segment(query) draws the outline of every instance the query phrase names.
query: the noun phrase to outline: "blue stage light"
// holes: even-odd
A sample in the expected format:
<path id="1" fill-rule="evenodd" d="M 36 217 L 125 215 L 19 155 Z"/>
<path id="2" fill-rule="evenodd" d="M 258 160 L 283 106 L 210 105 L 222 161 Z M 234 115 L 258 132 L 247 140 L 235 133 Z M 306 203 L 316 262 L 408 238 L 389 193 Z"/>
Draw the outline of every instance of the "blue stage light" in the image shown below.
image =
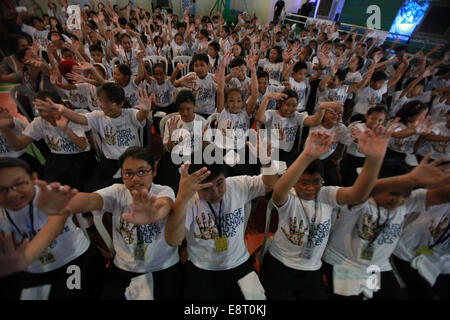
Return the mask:
<path id="1" fill-rule="evenodd" d="M 429 5 L 429 0 L 406 0 L 402 6 L 399 10 L 396 17 L 393 22 L 389 31 L 393 33 L 401 34 L 406 37 L 398 37 L 402 40 L 408 40 L 407 36 L 411 35 L 415 28 L 421 21 Z M 397 36 L 389 35 L 388 38 L 397 38 Z"/>

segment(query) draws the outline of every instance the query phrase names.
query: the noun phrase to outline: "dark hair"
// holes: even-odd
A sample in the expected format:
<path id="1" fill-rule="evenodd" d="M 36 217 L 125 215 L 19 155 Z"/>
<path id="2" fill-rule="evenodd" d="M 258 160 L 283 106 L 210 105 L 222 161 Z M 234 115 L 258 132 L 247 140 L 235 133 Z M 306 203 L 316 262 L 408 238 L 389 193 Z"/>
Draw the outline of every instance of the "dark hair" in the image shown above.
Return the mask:
<path id="1" fill-rule="evenodd" d="M 337 48 L 341 48 L 344 52 L 346 49 L 346 48 L 345 44 L 341 43 L 340 42 L 337 46 Z"/>
<path id="2" fill-rule="evenodd" d="M 57 31 L 50 31 L 47 36 L 47 40 L 51 40 L 52 33 L 53 34 L 55 34 L 59 36 L 60 40 L 63 40 L 61 33 Z"/>
<path id="3" fill-rule="evenodd" d="M 209 64 L 209 59 L 207 55 L 208 54 L 204 54 L 200 53 L 201 54 L 195 54 L 192 59 L 192 66 L 195 62 L 199 61 L 202 61 L 206 63 L 208 66 Z"/>
<path id="4" fill-rule="evenodd" d="M 124 89 L 119 85 L 115 83 L 108 82 L 104 84 L 97 90 L 97 93 L 98 97 L 103 91 L 105 93 L 108 99 L 111 103 L 115 103 L 119 105 L 123 102 L 123 108 L 127 108 L 126 107 L 128 101 L 126 98 Z"/>
<path id="5" fill-rule="evenodd" d="M 120 17 L 118 20 L 118 21 L 120 25 L 120 26 L 125 27 L 126 23 L 127 25 L 127 21 L 124 17 Z"/>
<path id="6" fill-rule="evenodd" d="M 123 39 L 123 38 L 128 37 L 131 41 L 131 38 L 129 34 L 125 33 L 124 33 L 119 36 L 120 43 Z"/>
<path id="7" fill-rule="evenodd" d="M 153 41 L 156 47 L 156 42 L 159 38 L 160 39 L 162 43 L 162 48 L 164 45 L 164 41 L 162 37 L 158 35 L 159 36 L 155 36 L 153 40 Z"/>
<path id="8" fill-rule="evenodd" d="M 201 31 L 200 29 L 200 34 L 204 36 L 204 37 L 208 39 L 209 35 L 207 30 L 206 29 L 202 29 Z"/>
<path id="9" fill-rule="evenodd" d="M 229 27 L 224 25 L 224 26 L 221 27 L 227 32 L 227 36 L 228 35 L 230 34 L 230 30 Z"/>
<path id="10" fill-rule="evenodd" d="M 357 67 L 357 71 L 361 69 L 364 65 L 364 58 L 361 56 L 357 55 L 356 57 L 358 60 Z"/>
<path id="11" fill-rule="evenodd" d="M 61 54 L 66 53 L 64 52 L 69 52 L 73 54 L 74 54 L 69 48 L 63 47 L 61 50 Z"/>
<path id="12" fill-rule="evenodd" d="M 118 66 L 117 67 L 120 72 L 121 73 L 126 76 L 130 77 L 131 80 L 131 71 L 130 67 L 126 64 L 121 64 Z"/>
<path id="13" fill-rule="evenodd" d="M 269 74 L 265 71 L 261 71 L 261 70 L 257 72 L 257 79 L 264 78 L 265 78 L 269 79 Z"/>
<path id="14" fill-rule="evenodd" d="M 339 69 L 335 74 L 334 76 L 338 78 L 341 82 L 345 80 L 347 73 L 347 71 L 345 70 Z"/>
<path id="15" fill-rule="evenodd" d="M 191 90 L 181 90 L 177 95 L 175 101 L 176 106 L 178 107 L 183 103 L 187 102 L 191 103 L 195 105 L 196 104 L 196 100 L 195 96 Z"/>
<path id="16" fill-rule="evenodd" d="M 237 42 L 232 45 L 238 45 L 241 49 L 241 55 L 240 53 L 239 57 L 244 57 L 245 55 L 245 51 L 243 45 L 239 42 Z"/>
<path id="17" fill-rule="evenodd" d="M 60 96 L 55 91 L 45 90 L 41 90 L 37 93 L 36 98 L 44 101 L 48 98 L 52 99 L 51 100 L 57 104 L 62 104 L 63 102 Z"/>
<path id="18" fill-rule="evenodd" d="M 379 104 L 368 108 L 367 115 L 370 115 L 374 113 L 385 113 L 383 114 L 387 115 L 387 109 L 385 105 Z"/>
<path id="19" fill-rule="evenodd" d="M 220 56 L 219 55 L 220 49 L 220 45 L 216 42 L 212 41 L 214 42 L 210 42 L 208 46 L 211 46 L 214 50 L 218 52 L 217 56 L 216 57 L 214 62 L 213 67 L 217 67 L 219 63 Z"/>
<path id="20" fill-rule="evenodd" d="M 307 53 L 307 55 L 306 59 L 308 59 L 311 55 L 313 51 L 313 49 L 308 45 L 303 47 L 306 49 Z"/>
<path id="21" fill-rule="evenodd" d="M 19 61 L 22 62 L 22 60 L 25 56 L 27 51 L 30 50 L 32 50 L 31 47 L 28 47 L 24 48 L 16 53 L 16 56 Z"/>
<path id="22" fill-rule="evenodd" d="M 403 161 L 398 161 L 394 159 L 390 159 L 389 158 L 385 159 L 381 167 L 378 177 L 379 179 L 383 178 L 387 178 L 406 174 L 410 171 L 409 169 Z"/>
<path id="23" fill-rule="evenodd" d="M 119 158 L 119 164 L 122 169 L 123 164 L 127 158 L 132 158 L 146 161 L 153 169 L 155 163 L 152 156 L 151 152 L 149 152 L 149 150 L 145 148 L 136 146 L 132 146 L 132 147 L 127 148 L 124 152 Z"/>
<path id="24" fill-rule="evenodd" d="M 90 46 L 89 49 L 90 52 L 99 52 L 103 54 L 103 50 L 102 46 L 95 44 L 94 44 Z"/>
<path id="25" fill-rule="evenodd" d="M 246 65 L 245 60 L 240 57 L 238 57 L 234 59 L 230 62 L 229 67 L 232 68 L 239 67 L 243 65 Z"/>
<path id="26" fill-rule="evenodd" d="M 174 37 L 174 39 L 178 36 L 182 37 L 183 41 L 184 39 L 184 38 L 183 34 L 179 33 L 176 33 Z"/>
<path id="27" fill-rule="evenodd" d="M 327 45 L 328 44 L 332 46 L 333 44 L 334 43 L 330 40 L 326 40 L 328 41 L 324 41 L 322 44 L 322 46 Z"/>
<path id="28" fill-rule="evenodd" d="M 276 50 L 278 54 L 278 57 L 276 61 L 274 62 L 276 63 L 283 62 L 282 53 L 283 55 L 282 50 L 282 48 L 278 46 L 274 46 L 272 49 L 272 50 Z M 269 52 L 270 54 L 270 51 Z"/>
<path id="29" fill-rule="evenodd" d="M 306 63 L 300 61 L 298 62 L 294 65 L 292 72 L 293 70 L 293 73 L 297 73 L 298 71 L 303 69 L 307 69 L 307 67 Z"/>
<path id="30" fill-rule="evenodd" d="M 17 35 L 11 38 L 11 47 L 13 52 L 15 52 L 17 58 L 17 53 L 16 51 L 18 47 L 19 43 L 19 40 L 23 39 L 27 41 L 28 45 L 30 45 L 30 42 L 27 37 L 21 35 Z"/>
<path id="31" fill-rule="evenodd" d="M 33 171 L 31 168 L 26 162 L 22 160 L 17 158 L 5 157 L 0 157 L 0 170 L 11 168 L 22 168 L 30 177 L 33 173 Z"/>
<path id="32" fill-rule="evenodd" d="M 396 114 L 396 118 L 397 117 L 401 118 L 399 122 L 406 124 L 408 118 L 412 117 L 427 109 L 428 108 L 424 105 L 423 105 L 421 101 L 417 100 L 413 100 L 404 104 L 399 110 Z"/>
<path id="33" fill-rule="evenodd" d="M 156 68 L 161 68 L 165 74 L 165 63 L 163 62 L 159 62 L 155 64 L 152 67 L 152 71 L 153 73 Z"/>
<path id="34" fill-rule="evenodd" d="M 373 73 L 371 78 L 370 81 L 375 82 L 379 81 L 380 80 L 385 80 L 387 79 L 387 75 L 383 71 L 379 70 L 380 71 L 376 71 Z"/>
<path id="35" fill-rule="evenodd" d="M 206 183 L 215 179 L 222 174 L 226 177 L 227 175 L 227 169 L 225 164 L 216 164 L 218 163 L 208 164 L 204 163 L 198 164 L 194 164 L 193 165 L 193 161 L 191 161 L 192 164 L 189 166 L 188 173 L 191 174 L 205 167 L 207 168 L 207 170 L 211 172 L 209 176 L 202 183 Z"/>
<path id="36" fill-rule="evenodd" d="M 320 159 L 314 159 L 316 160 L 312 161 L 304 171 L 304 173 L 312 175 L 317 173 L 321 176 L 325 175 L 324 174 L 324 170 L 323 165 Z"/>
<path id="37" fill-rule="evenodd" d="M 287 97 L 281 101 L 283 102 L 290 98 L 295 98 L 298 102 L 298 95 L 296 91 L 289 89 L 284 89 L 282 93 L 287 95 Z"/>

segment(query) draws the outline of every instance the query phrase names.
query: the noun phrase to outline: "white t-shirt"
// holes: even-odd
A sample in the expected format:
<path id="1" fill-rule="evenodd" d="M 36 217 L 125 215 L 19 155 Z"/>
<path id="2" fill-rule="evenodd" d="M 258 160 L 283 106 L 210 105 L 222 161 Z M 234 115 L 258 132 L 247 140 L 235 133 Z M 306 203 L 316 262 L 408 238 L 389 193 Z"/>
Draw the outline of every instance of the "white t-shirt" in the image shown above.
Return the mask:
<path id="1" fill-rule="evenodd" d="M 382 97 L 387 91 L 387 80 L 379 90 L 375 90 L 369 85 L 361 89 L 357 92 L 356 103 L 354 108 L 353 115 L 357 114 L 361 114 L 365 115 L 371 105 L 376 104 L 380 104 L 382 101 Z"/>
<path id="2" fill-rule="evenodd" d="M 400 239 L 396 248 L 395 247 L 394 255 L 402 260 L 410 262 L 416 256 L 415 251 L 424 246 L 433 246 L 433 255 L 443 258 L 450 255 L 450 238 L 445 239 L 443 238 L 438 244 L 434 245 L 443 234 L 450 218 L 450 203 L 445 203 L 443 204 L 429 207 L 427 211 L 422 213 L 413 221 L 409 224 L 405 226 Z M 441 264 L 437 266 L 441 269 L 441 273 L 450 274 L 450 265 L 443 262 L 448 259 L 437 259 L 441 260 Z"/>
<path id="3" fill-rule="evenodd" d="M 326 153 L 319 157 L 320 160 L 323 160 L 329 157 L 336 149 L 339 143 L 349 146 L 353 141 L 353 138 L 351 137 L 348 129 L 344 124 L 339 122 L 335 124 L 332 128 L 328 129 L 326 128 L 321 125 L 315 127 L 311 127 L 309 131 L 321 130 L 319 131 L 324 131 L 329 134 L 332 134 L 333 131 L 337 130 L 337 134 L 335 134 L 333 141 L 329 149 Z"/>
<path id="4" fill-rule="evenodd" d="M 355 206 L 350 209 L 346 206 L 342 206 L 332 230 L 327 248 L 322 259 L 327 263 L 333 265 L 346 265 L 365 269 L 370 265 L 375 265 L 379 266 L 381 271 L 391 271 L 391 266 L 389 262 L 389 258 L 395 249 L 400 238 L 402 232 L 405 216 L 410 213 L 424 211 L 426 206 L 426 189 L 419 189 L 412 192 L 406 203 L 393 210 L 388 210 L 380 206 L 380 225 L 383 225 L 387 219 L 389 212 L 389 220 L 381 232 L 372 244 L 374 248 L 374 254 L 371 261 L 360 258 L 361 254 L 372 238 L 374 234 L 377 221 L 377 204 L 371 199 L 362 204 Z"/>
<path id="5" fill-rule="evenodd" d="M 418 139 L 420 135 L 418 134 L 414 134 L 410 136 L 403 138 L 399 138 L 391 137 L 388 143 L 388 148 L 398 152 L 405 153 L 410 153 L 410 154 L 414 152 L 414 146 Z M 399 122 L 397 127 L 394 131 L 394 132 L 398 132 L 403 130 L 407 128 L 408 127 L 404 124 Z"/>
<path id="6" fill-rule="evenodd" d="M 359 151 L 358 142 L 354 140 L 353 140 L 349 146 L 348 144 L 347 150 L 346 152 L 351 155 L 356 157 L 365 158 L 365 155 L 363 154 Z M 350 124 L 348 128 L 350 133 L 350 129 L 353 127 L 355 127 L 357 128 L 362 132 L 366 131 L 367 128 L 366 123 L 356 122 L 357 123 Z"/>
<path id="7" fill-rule="evenodd" d="M 348 94 L 347 92 L 349 85 L 343 85 L 336 88 L 329 88 L 326 84 L 323 91 L 318 90 L 318 94 L 319 96 L 318 101 L 315 107 L 315 110 L 317 110 L 319 105 L 323 102 L 328 101 L 338 101 L 338 100 L 344 103 L 347 98 Z"/>
<path id="8" fill-rule="evenodd" d="M 445 103 L 445 101 L 441 103 L 440 104 L 438 99 L 437 101 L 438 102 L 431 107 L 430 115 L 433 121 L 433 123 L 442 122 L 446 122 L 446 115 L 450 109 L 450 105 Z"/>
<path id="9" fill-rule="evenodd" d="M 265 186 L 262 180 L 262 176 L 238 176 L 226 178 L 226 191 L 223 197 L 221 220 L 221 229 L 227 240 L 227 250 L 222 252 L 216 252 L 214 238 L 209 237 L 215 230 L 210 231 L 209 229 L 219 230 L 214 218 L 215 214 L 211 210 L 207 202 L 199 198 L 198 192 L 189 202 L 187 206 L 185 226 L 187 230 L 187 243 L 188 259 L 196 266 L 201 269 L 215 271 L 229 270 L 238 266 L 248 260 L 249 254 L 244 242 L 244 236 L 245 214 L 244 210 L 245 204 L 256 198 L 265 194 Z M 211 204 L 216 214 L 219 215 L 220 204 Z M 199 224 L 209 226 L 200 232 Z M 219 218 L 217 215 L 217 222 Z"/>
<path id="10" fill-rule="evenodd" d="M 121 218 L 122 213 L 126 212 L 130 212 L 133 202 L 133 198 L 129 190 L 122 184 L 115 184 L 109 187 L 96 191 L 103 198 L 103 207 L 101 212 L 97 211 L 93 213 L 99 216 L 105 212 L 111 212 L 113 221 L 113 243 L 116 254 L 114 258 L 114 264 L 119 268 L 127 271 L 140 273 L 153 272 L 169 268 L 179 261 L 178 248 L 169 246 L 165 240 L 164 233 L 165 227 L 168 217 L 155 223 L 140 226 L 127 222 Z M 158 197 L 167 197 L 174 201 L 175 197 L 173 190 L 169 187 L 156 184 L 153 183 L 147 197 L 149 198 L 154 195 Z M 135 256 L 135 249 L 139 241 L 142 241 L 145 251 L 144 257 Z"/>
<path id="11" fill-rule="evenodd" d="M 121 64 L 125 64 L 129 66 L 131 70 L 132 75 L 137 75 L 138 73 L 138 62 L 136 58 L 135 57 L 137 53 L 137 50 L 133 49 L 129 52 L 126 52 L 122 49 L 118 49 L 118 57 Z"/>
<path id="12" fill-rule="evenodd" d="M 202 140 L 203 142 L 202 132 L 207 122 L 202 116 L 195 114 L 194 120 L 187 123 L 182 120 L 180 115 L 175 115 L 166 122 L 164 131 L 163 144 L 166 145 L 169 141 L 169 137 L 168 122 L 175 117 L 175 119 L 178 119 L 178 124 L 177 129 L 173 131 L 172 136 L 172 141 L 179 141 L 179 137 L 184 137 L 182 141 L 173 147 L 172 153 L 187 155 L 194 151 L 202 148 Z"/>
<path id="13" fill-rule="evenodd" d="M 198 78 L 198 88 L 196 96 L 196 101 L 195 112 L 202 114 L 211 114 L 214 112 L 216 104 L 216 96 L 217 86 L 213 79 L 213 74 L 207 74 L 205 78 L 202 79 Z"/>
<path id="14" fill-rule="evenodd" d="M 91 150 L 89 144 L 87 143 L 86 149 L 82 150 L 78 148 L 60 128 L 51 124 L 40 117 L 36 117 L 23 131 L 23 135 L 27 136 L 35 141 L 44 140 L 52 153 L 59 154 L 75 154 Z M 87 138 L 83 126 L 69 121 L 68 126 L 78 137 Z"/>
<path id="15" fill-rule="evenodd" d="M 138 90 L 140 86 L 137 86 L 135 82 L 135 76 L 131 76 L 130 79 L 130 80 L 126 86 L 121 88 L 125 89 L 124 90 L 126 99 L 127 99 L 130 104 L 131 107 L 137 106 L 139 103 L 139 102 L 138 98 L 134 92 L 138 92 Z"/>
<path id="16" fill-rule="evenodd" d="M 73 106 L 78 109 L 89 109 L 90 111 L 101 110 L 97 104 L 97 88 L 91 84 L 87 83 L 82 83 L 80 84 L 75 84 L 76 88 L 75 90 L 64 90 L 65 94 L 70 101 Z"/>
<path id="17" fill-rule="evenodd" d="M 187 44 L 185 42 L 180 46 L 175 43 L 175 41 L 172 41 L 171 46 L 173 54 L 173 57 L 180 56 L 189 56 L 189 48 Z"/>
<path id="18" fill-rule="evenodd" d="M 424 156 L 430 152 L 432 152 L 431 159 L 438 159 L 442 157 L 448 162 L 450 159 L 450 141 L 426 141 L 423 145 L 419 150 L 418 153 Z M 446 127 L 446 122 L 442 122 L 434 125 L 431 133 L 436 135 L 448 137 L 450 136 L 450 129 Z"/>
<path id="19" fill-rule="evenodd" d="M 263 94 L 262 95 L 259 91 L 258 94 L 257 105 L 259 106 L 266 95 L 270 93 L 277 92 L 281 92 L 286 88 L 283 86 L 278 86 L 270 85 L 266 88 L 266 92 Z M 269 99 L 266 109 L 267 110 L 271 110 L 276 109 L 276 100 L 274 99 Z"/>
<path id="20" fill-rule="evenodd" d="M 4 138 L 1 132 L 0 133 L 0 156 L 2 157 L 6 157 L 17 158 L 19 157 L 26 152 L 26 148 L 23 149 L 18 151 L 14 151 L 7 143 Z M 27 127 L 26 123 L 22 120 L 18 118 L 14 117 L 13 120 L 14 124 L 14 128 L 10 129 L 12 133 L 16 138 L 20 138 L 22 135 L 22 131 Z"/>
<path id="21" fill-rule="evenodd" d="M 22 28 L 22 31 L 28 34 L 34 39 L 34 38 L 38 38 L 41 45 L 42 46 L 46 46 L 49 41 L 48 38 L 49 30 L 42 30 L 40 31 L 35 28 L 34 27 L 29 25 L 23 24 L 21 30 Z"/>
<path id="22" fill-rule="evenodd" d="M 271 255 L 288 267 L 298 270 L 306 270 L 311 271 L 320 269 L 322 256 L 327 244 L 331 226 L 331 217 L 333 208 L 337 206 L 336 198 L 336 194 L 339 187 L 323 187 L 319 192 L 316 200 L 300 200 L 298 197 L 294 188 L 291 189 L 286 203 L 277 209 L 279 218 L 278 227 L 269 248 Z M 305 208 L 306 212 L 302 209 Z"/>
<path id="23" fill-rule="evenodd" d="M 264 59 L 259 61 L 259 66 L 263 68 L 263 70 L 267 72 L 269 75 L 269 79 L 271 79 L 277 81 L 281 81 L 281 72 L 283 67 L 283 63 L 281 62 L 274 63 L 270 62 L 269 61 L 268 59 Z"/>
<path id="24" fill-rule="evenodd" d="M 243 99 L 244 103 L 249 98 L 250 94 L 248 88 L 248 86 L 251 82 L 251 78 L 250 78 L 246 76 L 244 80 L 242 82 L 240 79 L 236 78 L 232 78 L 228 84 L 228 88 L 236 88 L 240 90 L 242 94 Z"/>
<path id="25" fill-rule="evenodd" d="M 171 79 L 166 79 L 163 84 L 159 85 L 156 80 L 152 78 L 149 87 L 149 92 L 154 94 L 156 106 L 161 107 L 166 107 L 174 103 L 173 93 L 175 89 L 175 88 L 170 80 Z"/>
<path id="26" fill-rule="evenodd" d="M 120 156 L 128 147 L 135 146 L 141 146 L 141 143 L 139 139 L 139 128 L 143 128 L 145 124 L 145 121 L 139 122 L 136 117 L 138 112 L 137 110 L 129 109 L 122 109 L 122 114 L 116 118 L 111 118 L 105 115 L 103 111 L 95 111 L 85 114 L 88 122 L 88 127 L 98 133 L 102 139 L 102 150 L 106 158 L 110 159 L 117 160 Z"/>
<path id="27" fill-rule="evenodd" d="M 292 90 L 293 90 L 297 93 L 298 99 L 297 111 L 300 112 L 305 110 L 306 105 L 307 101 L 306 102 L 307 88 L 309 87 L 309 83 L 308 79 L 306 79 L 300 82 L 295 81 L 293 77 L 289 77 L 289 83 Z"/>
<path id="28" fill-rule="evenodd" d="M 236 145 L 241 147 L 245 146 L 245 140 L 246 136 L 245 134 L 250 127 L 250 117 L 246 110 L 244 106 L 238 114 L 233 114 L 229 112 L 225 107 L 219 115 L 218 113 L 217 119 L 218 123 L 217 130 L 227 129 L 227 125 L 229 120 L 231 123 L 231 128 L 234 132 L 234 140 L 236 141 Z M 218 145 L 220 146 L 224 144 L 219 142 Z"/>
<path id="29" fill-rule="evenodd" d="M 359 70 L 354 72 L 348 72 L 345 79 L 344 84 L 348 84 L 359 83 L 363 78 Z"/>
<path id="30" fill-rule="evenodd" d="M 280 124 L 280 129 L 284 129 L 285 139 L 280 141 L 277 134 L 270 134 L 271 140 L 279 140 L 279 148 L 287 152 L 291 151 L 295 141 L 296 136 L 298 129 L 303 127 L 304 120 L 308 117 L 308 113 L 304 112 L 300 113 L 296 111 L 290 117 L 286 118 L 281 116 L 277 110 L 267 110 L 265 113 L 266 120 L 265 121 L 265 125 L 267 130 L 275 129 L 275 124 Z"/>
<path id="31" fill-rule="evenodd" d="M 44 254 L 38 259 L 30 264 L 25 271 L 31 273 L 44 273 L 54 270 L 63 266 L 82 255 L 88 248 L 91 242 L 84 235 L 81 229 L 77 227 L 72 220 L 72 215 L 66 221 L 62 231 L 50 245 L 49 249 L 54 258 L 54 261 L 47 261 L 43 258 Z M 35 185 L 35 196 L 32 206 L 32 210 L 30 210 L 30 205 L 27 205 L 23 208 L 17 211 L 8 210 L 6 212 L 4 208 L 0 208 L 0 231 L 7 233 L 15 232 L 15 240 L 17 244 L 21 243 L 24 236 L 31 240 L 43 227 L 47 221 L 47 215 L 38 210 L 34 203 L 40 189 Z M 8 218 L 7 213 L 8 212 L 13 224 Z M 33 221 L 31 221 L 30 214 L 32 212 Z"/>

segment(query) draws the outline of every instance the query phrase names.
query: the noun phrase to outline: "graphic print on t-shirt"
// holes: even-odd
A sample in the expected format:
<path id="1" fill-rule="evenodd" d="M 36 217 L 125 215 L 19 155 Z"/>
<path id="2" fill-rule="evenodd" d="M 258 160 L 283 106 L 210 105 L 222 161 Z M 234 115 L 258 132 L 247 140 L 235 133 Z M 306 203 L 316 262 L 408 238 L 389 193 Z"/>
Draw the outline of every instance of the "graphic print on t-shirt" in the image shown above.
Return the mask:
<path id="1" fill-rule="evenodd" d="M 158 239 L 161 233 L 161 227 L 156 223 L 138 226 L 131 223 L 120 218 L 120 222 L 119 227 L 117 230 L 124 240 L 126 244 L 130 245 L 136 242 L 146 243 L 147 244 L 151 244 L 154 240 Z M 135 229 L 137 233 L 135 237 Z"/>
<path id="2" fill-rule="evenodd" d="M 392 244 L 400 237 L 402 229 L 402 223 L 388 223 L 385 225 L 377 236 L 376 243 L 379 245 L 388 244 Z M 375 235 L 377 224 L 373 216 L 368 213 L 363 215 L 361 229 L 359 224 L 355 224 L 358 230 L 358 234 L 361 239 L 364 240 L 372 241 L 376 234 Z"/>
<path id="3" fill-rule="evenodd" d="M 293 244 L 298 246 L 302 246 L 303 244 L 303 238 L 308 228 L 307 226 L 303 226 L 304 222 L 302 218 L 298 226 L 297 225 L 297 217 L 290 217 L 289 220 L 289 235 L 286 231 L 282 226 L 281 229 L 284 234 L 289 241 Z"/>
<path id="4" fill-rule="evenodd" d="M 199 238 L 204 240 L 208 240 L 213 239 L 219 236 L 218 233 L 215 223 L 214 218 L 211 213 L 207 213 L 203 212 L 201 214 L 202 218 L 200 220 L 200 216 L 196 216 L 196 222 L 200 232 L 200 234 L 198 234 L 194 233 L 195 238 Z M 205 219 L 207 215 L 208 219 Z"/>
<path id="5" fill-rule="evenodd" d="M 110 145 L 116 145 L 116 133 L 114 133 L 114 129 L 111 127 L 107 126 L 104 128 L 104 132 L 105 142 Z"/>
<path id="6" fill-rule="evenodd" d="M 437 241 L 445 231 L 449 223 L 449 219 L 446 217 L 445 216 L 434 228 L 434 220 L 431 220 L 430 222 L 429 231 L 435 242 L 436 241 Z"/>
<path id="7" fill-rule="evenodd" d="M 195 218 L 198 229 L 198 233 L 194 233 L 195 238 L 199 238 L 205 240 L 211 240 L 218 236 L 219 236 L 216 223 L 215 222 L 213 213 L 203 212 L 201 214 L 201 219 L 197 214 Z M 240 224 L 244 223 L 243 210 L 242 208 L 238 208 L 231 212 L 222 216 L 221 221 L 222 236 L 225 236 L 226 238 L 230 238 L 234 237 L 237 233 L 237 229 Z"/>

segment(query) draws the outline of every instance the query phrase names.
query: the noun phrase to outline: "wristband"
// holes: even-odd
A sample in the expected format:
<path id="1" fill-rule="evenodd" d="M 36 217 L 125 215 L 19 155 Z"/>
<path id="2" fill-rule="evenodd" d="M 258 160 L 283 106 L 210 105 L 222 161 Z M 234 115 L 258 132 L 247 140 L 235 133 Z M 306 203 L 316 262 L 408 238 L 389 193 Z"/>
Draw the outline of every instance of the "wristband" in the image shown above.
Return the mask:
<path id="1" fill-rule="evenodd" d="M 329 76 L 333 78 L 334 76 L 331 72 L 330 70 L 328 73 Z"/>

